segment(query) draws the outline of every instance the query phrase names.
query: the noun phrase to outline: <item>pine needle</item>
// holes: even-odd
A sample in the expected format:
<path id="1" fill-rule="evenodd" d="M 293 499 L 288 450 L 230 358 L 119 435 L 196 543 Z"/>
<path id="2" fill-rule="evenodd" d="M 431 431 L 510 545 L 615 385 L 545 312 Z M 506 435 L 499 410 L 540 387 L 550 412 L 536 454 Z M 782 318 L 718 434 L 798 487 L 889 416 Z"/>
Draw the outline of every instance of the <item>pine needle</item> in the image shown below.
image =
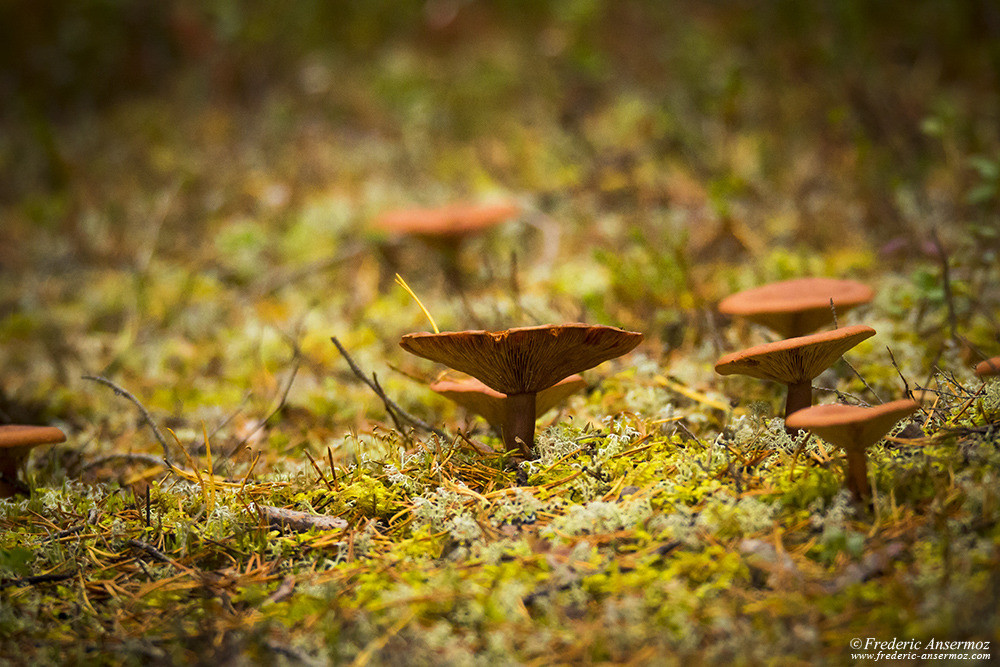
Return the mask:
<path id="1" fill-rule="evenodd" d="M 429 321 L 435 333 L 441 333 L 430 313 L 417 296 L 401 276 L 397 273 L 395 276 L 395 282 L 403 288 L 414 300 L 421 309 Z"/>

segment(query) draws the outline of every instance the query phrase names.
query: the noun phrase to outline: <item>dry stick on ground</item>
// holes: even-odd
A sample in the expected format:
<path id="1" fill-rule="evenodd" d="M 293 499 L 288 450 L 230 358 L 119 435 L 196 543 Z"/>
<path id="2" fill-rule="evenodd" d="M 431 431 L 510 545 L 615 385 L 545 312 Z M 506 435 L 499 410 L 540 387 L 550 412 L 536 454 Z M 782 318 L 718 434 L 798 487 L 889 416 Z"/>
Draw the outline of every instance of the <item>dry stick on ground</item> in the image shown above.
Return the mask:
<path id="1" fill-rule="evenodd" d="M 307 531 L 313 528 L 320 530 L 341 530 L 349 526 L 347 521 L 336 516 L 321 515 L 271 506 L 261 505 L 254 503 L 249 507 L 256 511 L 259 517 L 268 524 L 277 527 L 286 527 L 295 531 Z"/>
<path id="2" fill-rule="evenodd" d="M 163 461 L 167 467 L 172 469 L 176 466 L 170 460 L 168 444 L 155 423 L 148 411 L 135 396 L 123 388 L 106 378 L 99 376 L 84 375 L 82 379 L 94 381 L 109 387 L 114 391 L 116 395 L 126 398 L 138 408 L 144 420 L 154 433 L 154 435 L 163 448 Z"/>
<path id="3" fill-rule="evenodd" d="M 374 374 L 372 379 L 368 378 L 355 363 L 338 339 L 334 336 L 330 339 L 344 358 L 353 373 L 371 389 L 382 401 L 388 413 L 402 433 L 402 428 L 398 426 L 397 416 L 405 420 L 420 429 L 433 433 L 446 441 L 451 441 L 450 436 L 445 432 L 407 413 L 388 397 L 378 384 Z"/>
<path id="4" fill-rule="evenodd" d="M 132 547 L 141 550 L 150 556 L 155 560 L 162 563 L 166 563 L 182 569 L 187 569 L 176 561 L 151 545 L 136 539 L 131 539 L 126 543 Z"/>

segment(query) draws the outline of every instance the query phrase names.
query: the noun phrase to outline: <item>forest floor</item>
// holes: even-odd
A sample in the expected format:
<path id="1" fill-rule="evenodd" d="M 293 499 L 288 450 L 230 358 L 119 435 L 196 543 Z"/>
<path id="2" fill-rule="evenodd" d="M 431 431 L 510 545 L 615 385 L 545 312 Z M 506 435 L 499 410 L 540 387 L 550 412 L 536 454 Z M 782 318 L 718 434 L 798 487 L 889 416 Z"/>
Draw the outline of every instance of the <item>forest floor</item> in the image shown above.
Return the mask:
<path id="1" fill-rule="evenodd" d="M 22 474 L 32 495 L 0 501 L 0 662 L 357 664 L 831 664 L 867 662 L 853 654 L 906 653 L 997 657 L 1000 632 L 1000 382 L 975 378 L 975 363 L 1000 353 L 1000 174 L 996 89 L 949 78 L 932 57 L 905 68 L 876 54 L 817 80 L 816 61 L 787 43 L 750 42 L 731 16 L 705 14 L 655 28 L 662 47 L 656 60 L 624 39 L 578 56 L 579 23 L 557 22 L 517 40 L 472 14 L 479 39 L 386 43 L 372 60 L 308 54 L 281 80 L 223 88 L 208 70 L 181 71 L 159 93 L 130 96 L 87 113 L 48 122 L 5 121 L 0 239 L 0 422 L 55 424 L 67 433 L 66 443 L 36 449 Z M 720 356 L 776 337 L 762 328 L 717 313 L 721 297 L 772 281 L 810 275 L 854 279 L 875 288 L 872 303 L 838 315 L 838 326 L 866 324 L 877 331 L 814 381 L 815 401 L 875 405 L 914 394 L 922 407 L 868 453 L 871 502 L 857 502 L 843 487 L 845 456 L 820 438 L 785 434 L 781 385 L 713 372 Z M 586 388 L 538 420 L 535 460 L 478 452 L 475 443 L 503 449 L 487 424 L 427 389 L 445 368 L 402 351 L 401 335 L 431 328 L 418 303 L 393 279 L 398 272 L 443 330 L 490 329 L 579 321 L 641 331 L 646 339 L 631 353 L 585 372 Z M 417 238 L 386 236 L 373 223 L 384 210 L 455 202 L 514 201 L 520 213 L 459 249 L 457 286 L 447 283 L 447 259 Z M 400 408 L 394 415 L 363 374 Z M 304 513 L 295 521 L 278 523 L 280 509 Z M 969 643 L 928 649 L 928 641 Z"/>

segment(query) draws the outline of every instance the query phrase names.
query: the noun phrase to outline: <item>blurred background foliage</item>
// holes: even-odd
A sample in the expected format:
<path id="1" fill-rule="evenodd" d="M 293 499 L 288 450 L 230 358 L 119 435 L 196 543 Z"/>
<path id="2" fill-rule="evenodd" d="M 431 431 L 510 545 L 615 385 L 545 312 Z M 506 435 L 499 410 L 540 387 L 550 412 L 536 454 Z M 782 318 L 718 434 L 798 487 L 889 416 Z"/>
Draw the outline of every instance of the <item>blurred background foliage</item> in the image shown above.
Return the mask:
<path id="1" fill-rule="evenodd" d="M 998 77 L 1000 73 L 1000 8 L 988 0 L 877 2 L 858 0 L 749 2 L 645 2 L 637 0 L 496 0 L 379 0 L 332 2 L 304 0 L 287 5 L 258 0 L 79 0 L 6 0 L 0 4 L 0 93 L 5 118 L 24 122 L 48 153 L 44 176 L 56 188 L 65 181 L 45 124 L 93 112 L 125 97 L 168 91 L 184 75 L 205 94 L 252 104 L 274 86 L 322 87 L 324 76 L 346 87 L 358 82 L 338 78 L 338 71 L 380 72 L 371 85 L 393 89 L 396 104 L 404 104 L 408 86 L 436 86 L 454 104 L 479 104 L 484 128 L 516 93 L 522 101 L 536 95 L 561 97 L 559 117 L 564 124 L 580 121 L 602 98 L 632 89 L 665 108 L 688 105 L 722 123 L 744 127 L 779 123 L 789 129 L 791 141 L 800 125 L 822 128 L 832 142 L 846 136 L 871 148 L 865 155 L 873 170 L 912 175 L 953 140 L 969 155 L 996 147 Z M 468 62 L 493 89 L 449 90 L 453 77 L 404 80 L 400 48 L 433 61 Z M 699 128 L 646 128 L 657 140 L 700 133 Z M 807 87 L 810 94 L 792 97 L 770 93 L 786 87 Z M 11 196 L 9 182 L 0 193 Z"/>
<path id="2" fill-rule="evenodd" d="M 155 252 L 177 257 L 214 236 L 230 279 L 245 281 L 259 261 L 301 260 L 318 232 L 334 247 L 340 239 L 363 239 L 364 223 L 384 208 L 500 193 L 531 198 L 529 208 L 559 222 L 577 255 L 592 255 L 600 267 L 581 298 L 592 312 L 607 314 L 601 296 L 609 291 L 645 319 L 653 309 L 699 307 L 719 295 L 699 288 L 706 263 L 765 257 L 769 249 L 786 249 L 797 258 L 770 278 L 826 269 L 808 265 L 804 249 L 862 246 L 897 270 L 913 257 L 935 263 L 937 233 L 948 251 L 970 250 L 971 261 L 988 265 L 1000 250 L 1000 9 L 990 0 L 874 2 L 563 0 L 401 0 L 273 2 L 224 0 L 4 0 L 0 7 L 0 205 L 11 224 L 0 230 L 0 266 L 23 267 L 26 254 L 7 250 L 28 239 L 27 226 L 47 230 L 65 259 L 94 258 L 135 265 L 129 237 L 155 219 Z M 283 235 L 284 253 L 275 249 L 271 233 Z"/>

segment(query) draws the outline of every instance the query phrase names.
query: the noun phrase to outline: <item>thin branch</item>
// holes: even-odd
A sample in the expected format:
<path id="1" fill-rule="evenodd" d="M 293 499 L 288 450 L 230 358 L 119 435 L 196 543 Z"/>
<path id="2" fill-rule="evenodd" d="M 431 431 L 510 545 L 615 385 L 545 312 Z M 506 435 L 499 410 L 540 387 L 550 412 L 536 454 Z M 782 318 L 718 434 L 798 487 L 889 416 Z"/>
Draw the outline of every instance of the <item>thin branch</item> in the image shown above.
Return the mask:
<path id="1" fill-rule="evenodd" d="M 394 410 L 390 410 L 387 403 L 386 405 L 387 413 L 392 420 L 396 429 L 400 434 L 404 434 L 405 431 L 399 417 Z M 372 375 L 372 381 L 376 394 L 385 401 L 387 400 L 384 391 L 378 381 L 377 374 L 373 372 Z"/>
<path id="2" fill-rule="evenodd" d="M 126 398 L 136 406 L 140 412 L 144 420 L 151 429 L 154 435 L 163 448 L 163 461 L 169 469 L 174 467 L 170 458 L 168 444 L 148 411 L 136 397 L 123 388 L 106 378 L 99 376 L 83 375 L 82 379 L 98 382 L 112 389 L 116 395 Z"/>
<path id="3" fill-rule="evenodd" d="M 905 377 L 902 373 L 894 357 L 892 350 L 887 345 L 886 347 L 888 352 L 893 366 L 897 371 L 898 374 L 904 385 L 906 397 L 912 400 L 914 396 Z"/>
<path id="4" fill-rule="evenodd" d="M 877 400 L 881 404 L 885 403 L 883 400 L 867 382 L 863 376 L 853 366 L 846 358 L 841 357 L 842 360 L 862 382 L 864 385 Z"/>
<path id="5" fill-rule="evenodd" d="M 844 362 L 864 384 L 872 394 L 878 400 L 880 404 L 884 402 L 855 368 L 847 360 L 842 357 Z M 833 318 L 834 329 L 839 328 L 836 308 L 832 296 L 830 299 L 830 307 Z M 867 403 L 859 399 L 854 399 L 863 405 L 868 405 Z M 837 392 L 838 398 L 842 398 L 843 395 L 838 391 Z"/>
<path id="6" fill-rule="evenodd" d="M 374 382 L 363 373 L 336 337 L 330 339 L 337 348 L 355 375 L 362 381 L 382 400 L 387 412 L 392 416 L 393 411 L 401 418 L 418 428 L 435 434 L 447 441 L 451 440 L 447 433 L 406 412 L 388 397 L 378 384 L 376 378 Z M 394 422 L 397 417 L 393 417 Z"/>
<path id="7" fill-rule="evenodd" d="M 855 401 L 861 406 L 868 407 L 870 404 L 858 397 L 852 394 L 846 392 L 842 392 L 835 388 L 823 387 L 817 385 L 813 385 L 813 389 L 815 390 L 832 392 L 837 396 L 838 400 L 844 403 L 848 403 L 848 399 Z"/>

